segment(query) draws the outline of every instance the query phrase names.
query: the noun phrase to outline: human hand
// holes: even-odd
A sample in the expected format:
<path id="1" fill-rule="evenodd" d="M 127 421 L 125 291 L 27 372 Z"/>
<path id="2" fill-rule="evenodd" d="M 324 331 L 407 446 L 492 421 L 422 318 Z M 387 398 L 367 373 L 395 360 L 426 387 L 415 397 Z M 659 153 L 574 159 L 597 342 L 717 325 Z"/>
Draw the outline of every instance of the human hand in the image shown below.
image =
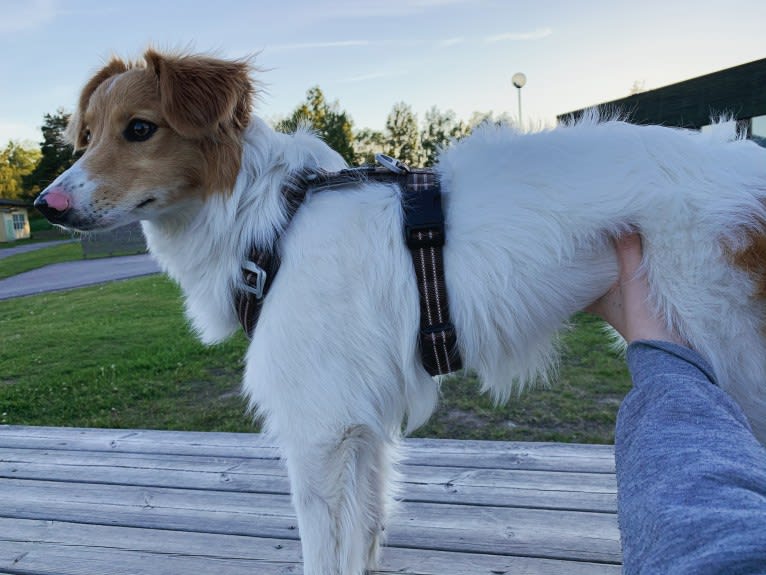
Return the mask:
<path id="1" fill-rule="evenodd" d="M 649 299 L 649 286 L 645 273 L 640 269 L 642 258 L 642 247 L 640 234 L 634 232 L 618 237 L 614 241 L 620 269 L 618 279 L 608 292 L 584 310 L 603 318 L 622 335 L 628 343 L 636 340 L 645 339 L 671 341 L 685 345 L 683 339 L 671 329 L 667 328 L 665 322 L 656 315 Z"/>

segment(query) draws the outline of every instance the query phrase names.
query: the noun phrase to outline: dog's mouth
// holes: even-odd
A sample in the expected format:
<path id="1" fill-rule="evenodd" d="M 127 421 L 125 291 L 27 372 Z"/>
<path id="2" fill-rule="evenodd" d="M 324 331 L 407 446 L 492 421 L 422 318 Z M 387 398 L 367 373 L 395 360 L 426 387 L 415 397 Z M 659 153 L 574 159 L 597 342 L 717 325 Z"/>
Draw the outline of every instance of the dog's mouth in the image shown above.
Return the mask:
<path id="1" fill-rule="evenodd" d="M 151 197 L 148 198 L 142 201 L 135 206 L 135 209 L 141 209 L 155 202 L 157 198 Z"/>

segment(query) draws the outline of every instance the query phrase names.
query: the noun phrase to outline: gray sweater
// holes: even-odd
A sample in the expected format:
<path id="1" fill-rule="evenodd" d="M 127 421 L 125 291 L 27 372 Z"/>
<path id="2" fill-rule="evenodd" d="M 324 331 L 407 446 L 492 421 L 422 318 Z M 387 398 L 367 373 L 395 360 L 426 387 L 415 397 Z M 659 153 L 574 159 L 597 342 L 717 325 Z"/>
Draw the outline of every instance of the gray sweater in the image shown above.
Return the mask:
<path id="1" fill-rule="evenodd" d="M 705 360 L 694 351 L 668 342 L 640 341 L 629 345 L 627 357 L 634 385 L 619 410 L 615 441 L 618 488 L 618 509 L 624 561 L 623 572 L 627 574 L 704 575 L 766 574 L 766 449 L 755 439 L 741 410 L 735 402 L 717 386 L 714 373 Z"/>

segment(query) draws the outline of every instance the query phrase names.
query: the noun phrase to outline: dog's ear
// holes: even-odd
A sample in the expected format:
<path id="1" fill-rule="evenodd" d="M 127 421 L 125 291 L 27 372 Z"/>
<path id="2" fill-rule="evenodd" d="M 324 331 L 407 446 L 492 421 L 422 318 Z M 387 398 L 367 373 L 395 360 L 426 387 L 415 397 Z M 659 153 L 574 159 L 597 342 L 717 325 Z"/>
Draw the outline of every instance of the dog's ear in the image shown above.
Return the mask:
<path id="1" fill-rule="evenodd" d="M 253 86 L 249 75 L 251 66 L 245 61 L 228 61 L 202 56 L 166 56 L 149 49 L 144 57 L 148 66 L 158 77 L 162 110 L 165 118 L 174 130 L 184 136 L 195 138 L 208 134 L 218 126 L 231 127 L 240 132 L 249 124 Z"/>
<path id="2" fill-rule="evenodd" d="M 84 115 L 91 97 L 97 88 L 105 81 L 109 78 L 118 74 L 125 72 L 129 67 L 125 62 L 118 58 L 113 57 L 108 64 L 95 74 L 87 83 L 83 89 L 80 96 L 77 108 L 70 118 L 64 134 L 65 139 L 77 149 L 84 148 L 87 144 L 87 139 L 82 121 Z"/>

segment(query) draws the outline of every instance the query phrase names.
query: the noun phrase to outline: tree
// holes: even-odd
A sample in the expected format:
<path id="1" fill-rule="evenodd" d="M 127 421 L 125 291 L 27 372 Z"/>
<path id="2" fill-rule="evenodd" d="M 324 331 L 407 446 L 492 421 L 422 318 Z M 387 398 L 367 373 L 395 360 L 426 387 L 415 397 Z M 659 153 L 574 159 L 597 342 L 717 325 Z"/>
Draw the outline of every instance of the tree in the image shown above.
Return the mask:
<path id="1" fill-rule="evenodd" d="M 436 161 L 439 151 L 447 146 L 450 142 L 466 135 L 470 130 L 469 126 L 456 118 L 455 114 L 451 109 L 443 113 L 434 106 L 425 113 L 424 125 L 420 135 L 421 145 L 423 152 L 425 166 L 432 166 Z"/>
<path id="2" fill-rule="evenodd" d="M 410 106 L 401 102 L 394 105 L 386 120 L 385 135 L 386 154 L 402 161 L 412 166 L 419 166 L 423 156 L 417 119 Z"/>
<path id="3" fill-rule="evenodd" d="M 384 151 L 385 147 L 385 137 L 382 132 L 366 128 L 355 133 L 354 140 L 355 160 L 358 165 L 375 163 L 375 155 Z"/>
<path id="4" fill-rule="evenodd" d="M 471 117 L 466 128 L 468 134 L 480 125 L 487 123 L 498 125 L 505 124 L 514 124 L 515 122 L 513 118 L 506 112 L 500 114 L 496 116 L 494 111 L 484 112 L 474 111 Z"/>
<path id="5" fill-rule="evenodd" d="M 36 169 L 24 179 L 24 183 L 26 188 L 32 192 L 37 192 L 45 187 L 74 163 L 77 158 L 74 153 L 73 147 L 65 142 L 64 131 L 71 116 L 60 108 L 55 114 L 45 114 L 42 128 L 43 140 L 40 145 L 41 157 Z"/>
<path id="6" fill-rule="evenodd" d="M 24 188 L 24 178 L 34 171 L 40 159 L 40 151 L 33 148 L 27 148 L 11 140 L 0 153 L 0 197 L 7 199 L 28 199 L 35 193 Z"/>
<path id="7" fill-rule="evenodd" d="M 277 123 L 274 129 L 287 133 L 294 132 L 301 124 L 307 124 L 332 148 L 336 151 L 349 163 L 354 163 L 355 159 L 353 127 L 351 119 L 345 111 L 341 110 L 337 100 L 331 103 L 327 102 L 323 93 L 318 85 L 307 90 L 306 101 L 298 106 L 289 117 Z"/>

